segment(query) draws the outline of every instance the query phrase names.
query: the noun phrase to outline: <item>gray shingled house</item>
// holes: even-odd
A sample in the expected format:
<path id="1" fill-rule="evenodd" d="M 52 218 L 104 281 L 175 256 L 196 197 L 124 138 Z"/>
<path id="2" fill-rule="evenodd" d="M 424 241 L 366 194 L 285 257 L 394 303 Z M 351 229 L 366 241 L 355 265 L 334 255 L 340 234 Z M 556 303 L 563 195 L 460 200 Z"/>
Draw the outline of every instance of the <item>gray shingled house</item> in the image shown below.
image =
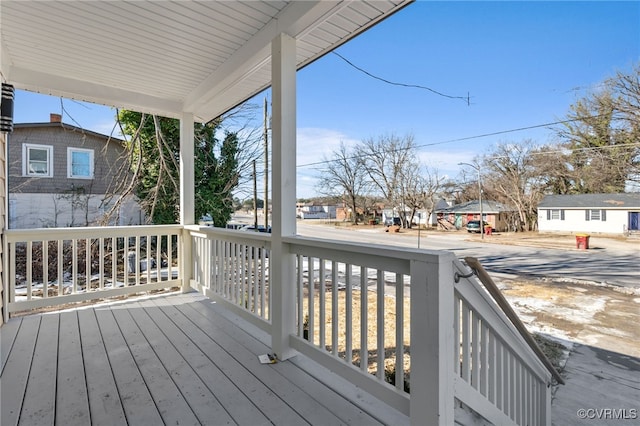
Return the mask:
<path id="1" fill-rule="evenodd" d="M 125 150 L 122 140 L 63 123 L 59 114 L 50 114 L 50 122 L 15 124 L 13 133 L 9 136 L 8 147 L 9 227 L 15 229 L 50 227 L 88 226 L 98 223 L 110 209 L 109 197 L 117 186 L 117 181 L 124 179 L 127 172 Z M 111 220 L 113 224 L 123 225 L 142 224 L 143 216 L 137 203 L 131 198 L 118 209 L 117 223 Z"/>
<path id="2" fill-rule="evenodd" d="M 640 193 L 620 193 L 616 194 L 587 194 L 565 195 L 546 195 L 538 206 L 538 226 L 540 232 L 600 233 L 617 234 L 635 233 L 640 232 Z"/>

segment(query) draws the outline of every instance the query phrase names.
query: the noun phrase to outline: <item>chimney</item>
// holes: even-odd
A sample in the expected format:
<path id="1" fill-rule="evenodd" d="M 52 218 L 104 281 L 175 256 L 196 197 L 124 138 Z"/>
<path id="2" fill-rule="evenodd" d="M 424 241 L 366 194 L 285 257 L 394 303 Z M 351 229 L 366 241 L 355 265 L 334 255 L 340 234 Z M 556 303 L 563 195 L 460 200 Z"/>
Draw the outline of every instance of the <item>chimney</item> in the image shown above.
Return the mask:
<path id="1" fill-rule="evenodd" d="M 61 123 L 62 117 L 60 114 L 51 113 L 50 116 L 50 122 L 53 123 Z"/>

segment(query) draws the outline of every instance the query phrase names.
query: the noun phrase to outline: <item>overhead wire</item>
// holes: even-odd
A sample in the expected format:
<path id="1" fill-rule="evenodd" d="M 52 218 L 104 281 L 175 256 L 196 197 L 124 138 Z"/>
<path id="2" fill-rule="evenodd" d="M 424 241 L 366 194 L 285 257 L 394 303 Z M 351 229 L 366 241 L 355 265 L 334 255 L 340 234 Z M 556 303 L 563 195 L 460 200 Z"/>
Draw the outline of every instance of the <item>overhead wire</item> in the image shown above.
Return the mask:
<path id="1" fill-rule="evenodd" d="M 425 90 L 440 96 L 451 99 L 457 99 L 462 100 L 466 102 L 468 107 L 470 104 L 470 97 L 468 93 L 466 97 L 462 96 L 455 96 L 446 94 L 426 86 L 419 85 L 415 84 L 395 82 L 378 76 L 373 74 L 366 70 L 356 65 L 352 62 L 340 54 L 335 51 L 331 52 L 337 56 L 349 65 L 359 71 L 372 78 L 383 82 L 392 85 L 411 88 L 415 88 Z"/>
<path id="2" fill-rule="evenodd" d="M 563 120 L 547 123 L 494 132 L 471 136 L 446 140 L 442 141 L 414 145 L 409 148 L 399 148 L 392 152 L 410 149 L 417 149 L 440 145 L 458 142 L 511 133 L 545 127 L 574 122 L 583 120 L 585 117 L 579 117 L 573 119 Z M 630 146 L 640 146 L 640 142 L 635 143 L 610 145 L 599 147 L 591 147 L 577 148 L 569 151 L 579 151 Z M 333 162 L 336 160 L 330 159 L 297 165 L 298 168 L 317 166 Z M 344 158 L 349 160 L 367 157 L 367 154 L 360 154 Z M 562 152 L 564 150 L 558 150 L 556 151 L 545 151 L 545 153 Z M 600 116 L 596 115 L 595 116 L 591 116 L 588 118 L 596 118 Z"/>

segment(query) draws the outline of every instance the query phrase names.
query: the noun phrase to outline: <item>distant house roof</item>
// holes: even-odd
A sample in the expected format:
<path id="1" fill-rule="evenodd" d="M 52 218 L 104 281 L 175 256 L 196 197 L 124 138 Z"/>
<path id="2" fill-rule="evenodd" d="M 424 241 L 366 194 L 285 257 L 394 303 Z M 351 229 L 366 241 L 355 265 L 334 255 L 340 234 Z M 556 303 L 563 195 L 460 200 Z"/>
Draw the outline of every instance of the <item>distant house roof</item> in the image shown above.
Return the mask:
<path id="1" fill-rule="evenodd" d="M 537 207 L 543 209 L 555 208 L 578 209 L 592 208 L 619 209 L 640 208 L 640 193 L 619 193 L 615 194 L 587 194 L 565 195 L 546 195 Z"/>
<path id="2" fill-rule="evenodd" d="M 480 209 L 479 201 L 475 200 L 440 209 L 436 209 L 436 213 L 479 213 Z M 492 200 L 482 200 L 482 207 L 483 213 L 490 214 L 514 211 L 514 208 Z"/>
<path id="3" fill-rule="evenodd" d="M 47 128 L 58 128 L 69 131 L 77 132 L 90 135 L 107 140 L 114 142 L 120 143 L 124 142 L 122 139 L 85 129 L 72 125 L 67 124 L 60 122 L 40 122 L 36 123 L 18 123 L 14 124 L 14 129 Z"/>

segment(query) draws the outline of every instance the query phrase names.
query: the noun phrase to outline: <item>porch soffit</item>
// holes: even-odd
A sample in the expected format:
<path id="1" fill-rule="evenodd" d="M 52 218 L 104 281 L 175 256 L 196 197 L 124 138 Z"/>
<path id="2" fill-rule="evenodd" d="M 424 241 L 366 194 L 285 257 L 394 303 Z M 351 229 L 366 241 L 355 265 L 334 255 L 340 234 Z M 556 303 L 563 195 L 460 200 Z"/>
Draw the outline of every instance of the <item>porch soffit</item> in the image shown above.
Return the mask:
<path id="1" fill-rule="evenodd" d="M 0 4 L 0 44 L 2 79 L 22 89 L 178 118 L 183 111 L 193 112 L 198 122 L 213 119 L 270 86 L 270 42 L 279 33 L 284 32 L 297 39 L 297 69 L 312 62 L 408 4 L 411 0 L 335 1 L 163 1 L 153 2 L 131 1 L 31 1 L 3 0 Z"/>

